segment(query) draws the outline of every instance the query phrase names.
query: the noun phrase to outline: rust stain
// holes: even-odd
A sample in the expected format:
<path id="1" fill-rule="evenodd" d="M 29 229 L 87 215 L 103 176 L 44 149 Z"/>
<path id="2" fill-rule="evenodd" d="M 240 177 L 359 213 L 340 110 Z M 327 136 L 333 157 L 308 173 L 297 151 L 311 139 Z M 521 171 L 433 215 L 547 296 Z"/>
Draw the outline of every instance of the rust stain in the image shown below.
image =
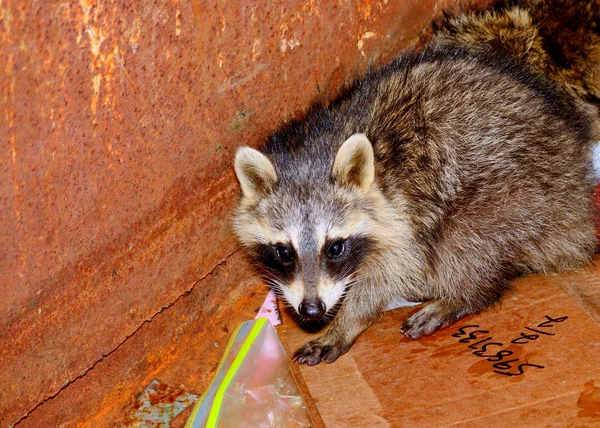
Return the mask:
<path id="1" fill-rule="evenodd" d="M 578 413 L 578 417 L 587 418 L 592 418 L 596 420 L 600 420 L 600 388 L 595 385 L 593 381 L 588 381 L 584 386 L 584 391 L 580 394 L 577 405 L 581 410 Z"/>
<path id="2" fill-rule="evenodd" d="M 357 10 L 359 14 L 360 19 L 365 20 L 367 20 L 372 16 L 373 8 L 377 6 L 377 5 L 381 5 L 381 2 L 380 2 L 373 0 L 369 0 L 365 1 L 359 2 L 357 4 Z"/>
<path id="3" fill-rule="evenodd" d="M 290 17 L 280 24 L 279 29 L 279 47 L 281 52 L 284 53 L 289 50 L 292 50 L 301 44 L 299 33 L 294 30 L 295 23 L 301 25 L 310 17 L 319 17 L 319 13 L 318 2 L 314 0 L 311 0 L 304 4 L 299 11 L 294 12 Z"/>
<path id="4" fill-rule="evenodd" d="M 179 0 L 175 0 L 176 7 L 177 7 L 175 15 L 175 33 L 178 38 L 181 34 L 182 26 L 182 18 L 181 11 L 179 3 Z"/>
<path id="5" fill-rule="evenodd" d="M 128 427 L 150 426 L 157 427 L 169 427 L 171 421 L 184 410 L 192 405 L 198 400 L 198 396 L 168 385 L 157 380 L 153 380 L 143 392 L 138 397 L 132 408 L 123 421 L 123 426 Z"/>
<path id="6" fill-rule="evenodd" d="M 236 254 L 230 264 L 225 265 L 208 278 L 205 288 L 197 287 L 175 304 L 171 313 L 164 312 L 152 323 L 145 326 L 136 337 L 121 350 L 110 357 L 106 363 L 98 367 L 72 390 L 54 400 L 45 410 L 45 415 L 36 414 L 31 426 L 40 426 L 41 421 L 63 421 L 66 408 L 73 409 L 71 418 L 82 421 L 78 426 L 92 427 L 109 425 L 109 421 L 122 421 L 124 413 L 132 413 L 129 409 L 139 409 L 139 391 L 152 380 L 158 378 L 165 379 L 166 384 L 187 385 L 180 388 L 200 394 L 207 388 L 215 373 L 225 345 L 229 339 L 229 331 L 224 330 L 228 322 L 236 325 L 252 316 L 249 308 L 264 299 L 264 286 L 258 281 L 244 281 L 250 273 L 241 256 Z M 233 295 L 219 288 L 207 303 L 207 289 L 216 289 L 228 278 L 240 286 Z M 86 401 L 76 406 L 71 405 L 80 395 L 81 391 L 88 391 L 95 396 L 105 396 L 96 406 Z M 225 298 L 229 299 L 230 311 L 218 313 L 215 309 Z M 103 386 L 89 390 L 90 386 L 101 381 Z M 190 314 L 185 323 L 180 322 L 182 314 Z M 130 397 L 135 395 L 135 402 L 131 402 Z"/>

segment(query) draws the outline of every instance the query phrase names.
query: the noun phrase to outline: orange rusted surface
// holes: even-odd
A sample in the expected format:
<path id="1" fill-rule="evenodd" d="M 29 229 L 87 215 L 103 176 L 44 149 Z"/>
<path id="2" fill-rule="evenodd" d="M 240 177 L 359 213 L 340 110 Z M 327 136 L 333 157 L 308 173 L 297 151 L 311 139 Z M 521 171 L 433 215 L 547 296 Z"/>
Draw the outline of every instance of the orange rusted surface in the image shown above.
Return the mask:
<path id="1" fill-rule="evenodd" d="M 84 376 L 70 384 L 53 399 L 46 402 L 19 423 L 21 427 L 72 426 L 99 427 L 114 425 L 121 426 L 131 422 L 131 410 L 137 410 L 139 397 L 152 380 L 157 379 L 162 383 L 196 395 L 201 395 L 212 379 L 231 334 L 238 324 L 254 317 L 267 293 L 266 287 L 249 274 L 250 270 L 240 254 L 237 253 L 205 279 L 203 287 L 195 286 L 191 293 L 183 296 L 168 309 L 155 316 L 152 322 L 145 323 L 131 338 L 105 358 Z"/>
<path id="2" fill-rule="evenodd" d="M 137 395 L 137 400 L 134 406 L 125 417 L 123 424 L 126 427 L 153 426 L 168 426 L 180 414 L 186 409 L 191 408 L 200 397 L 197 395 L 188 393 L 176 387 L 170 386 L 155 379 L 147 387 L 142 393 Z"/>
<path id="3" fill-rule="evenodd" d="M 413 42 L 441 0 L 307 0 L 236 2 L 210 0 L 71 1 L 7 0 L 0 7 L 0 136 L 4 149 L 0 156 L 0 273 L 0 385 L 0 425 L 12 424 L 52 395 L 76 389 L 76 377 L 91 378 L 100 370 L 86 371 L 106 355 L 137 337 L 140 325 L 172 303 L 236 249 L 228 229 L 228 213 L 237 190 L 230 163 L 235 149 L 242 144 L 256 145 L 281 122 L 294 116 L 315 99 L 327 99 L 370 64 L 385 61 Z M 234 294 L 238 282 L 222 282 L 209 287 L 200 281 L 206 304 L 220 309 L 194 315 L 208 321 L 231 309 L 221 287 Z M 92 405 L 86 397 L 96 387 L 102 390 L 105 380 L 89 380 L 77 406 Z M 153 359 L 150 347 L 138 350 Z M 129 385 L 123 389 L 130 395 L 135 389 Z M 162 356 L 175 350 L 156 350 Z M 148 383 L 134 386 L 138 392 Z"/>

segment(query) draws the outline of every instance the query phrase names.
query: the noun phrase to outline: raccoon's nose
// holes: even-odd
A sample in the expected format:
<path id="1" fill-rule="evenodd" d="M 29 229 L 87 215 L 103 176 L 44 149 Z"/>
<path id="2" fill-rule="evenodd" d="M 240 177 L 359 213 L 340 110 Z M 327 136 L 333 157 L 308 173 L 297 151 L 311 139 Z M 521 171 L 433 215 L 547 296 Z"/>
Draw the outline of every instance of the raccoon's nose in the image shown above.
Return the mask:
<path id="1" fill-rule="evenodd" d="M 326 308 L 324 302 L 319 299 L 312 299 L 310 300 L 305 300 L 300 304 L 298 308 L 298 312 L 304 317 L 310 320 L 314 320 L 319 319 L 326 313 Z"/>

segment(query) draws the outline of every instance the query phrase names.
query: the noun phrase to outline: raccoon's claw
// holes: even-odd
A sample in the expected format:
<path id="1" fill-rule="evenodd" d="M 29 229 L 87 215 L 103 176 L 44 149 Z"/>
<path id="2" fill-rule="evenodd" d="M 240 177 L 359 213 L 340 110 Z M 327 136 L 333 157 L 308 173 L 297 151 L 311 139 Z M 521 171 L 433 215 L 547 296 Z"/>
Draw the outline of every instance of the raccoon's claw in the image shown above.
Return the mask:
<path id="1" fill-rule="evenodd" d="M 326 345 L 321 342 L 319 338 L 306 344 L 295 352 L 292 358 L 295 361 L 300 364 L 306 364 L 310 366 L 316 365 L 323 361 L 327 363 L 332 363 L 340 357 L 340 356 L 348 351 L 349 347 L 341 347 L 333 345 Z"/>
<path id="2" fill-rule="evenodd" d="M 443 305 L 442 303 L 434 302 L 419 311 L 403 322 L 401 329 L 401 333 L 408 338 L 413 340 L 430 335 L 439 330 L 446 328 L 467 315 L 467 311 L 462 309 L 457 311 Z"/>

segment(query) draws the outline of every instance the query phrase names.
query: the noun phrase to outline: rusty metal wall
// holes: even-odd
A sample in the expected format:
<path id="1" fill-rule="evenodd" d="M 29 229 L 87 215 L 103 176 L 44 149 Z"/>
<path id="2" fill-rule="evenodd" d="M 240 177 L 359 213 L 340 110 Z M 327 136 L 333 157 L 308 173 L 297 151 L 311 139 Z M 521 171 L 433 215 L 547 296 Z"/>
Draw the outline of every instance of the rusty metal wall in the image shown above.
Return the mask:
<path id="1" fill-rule="evenodd" d="M 238 189 L 230 166 L 235 149 L 242 144 L 257 145 L 279 123 L 304 110 L 312 99 L 327 99 L 370 64 L 382 62 L 413 42 L 442 0 L 290 0 L 286 1 L 114 0 L 42 1 L 6 0 L 0 3 L 0 156 L 0 425 L 12 423 L 81 375 L 127 340 L 144 322 L 166 308 L 236 250 L 228 226 L 228 213 Z M 226 311 L 228 302 L 212 301 L 207 290 L 207 303 Z"/>

